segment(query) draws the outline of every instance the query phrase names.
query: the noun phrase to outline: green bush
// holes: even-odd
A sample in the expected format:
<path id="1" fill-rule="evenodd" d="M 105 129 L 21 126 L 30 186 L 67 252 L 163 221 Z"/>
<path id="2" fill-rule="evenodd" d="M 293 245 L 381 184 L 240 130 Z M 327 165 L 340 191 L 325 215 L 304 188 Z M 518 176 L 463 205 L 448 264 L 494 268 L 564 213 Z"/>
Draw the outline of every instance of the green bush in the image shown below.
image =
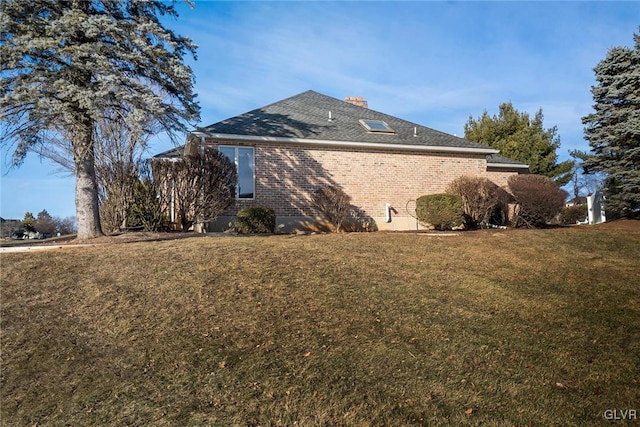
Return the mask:
<path id="1" fill-rule="evenodd" d="M 588 217 L 587 205 L 575 205 L 562 208 L 560 215 L 560 219 L 561 223 L 566 224 L 575 224 L 579 221 L 583 221 Z"/>
<path id="2" fill-rule="evenodd" d="M 263 233 L 274 233 L 276 224 L 276 216 L 273 209 L 261 207 L 251 207 L 242 209 L 239 211 L 232 225 L 232 229 L 240 234 Z"/>
<path id="3" fill-rule="evenodd" d="M 417 201 L 416 211 L 417 219 L 423 224 L 427 224 L 432 226 L 437 230 L 449 230 L 463 225 L 465 220 L 462 199 L 460 196 L 452 194 L 434 194 L 420 197 Z"/>

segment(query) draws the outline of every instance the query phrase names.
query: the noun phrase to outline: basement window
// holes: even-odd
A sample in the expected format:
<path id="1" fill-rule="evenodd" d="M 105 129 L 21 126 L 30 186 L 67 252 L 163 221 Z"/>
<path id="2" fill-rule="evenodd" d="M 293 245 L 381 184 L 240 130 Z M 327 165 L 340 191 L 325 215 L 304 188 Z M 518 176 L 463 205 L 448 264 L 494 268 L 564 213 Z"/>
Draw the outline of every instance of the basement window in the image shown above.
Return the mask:
<path id="1" fill-rule="evenodd" d="M 384 133 L 395 133 L 395 131 L 385 122 L 381 120 L 360 119 L 359 121 L 362 126 L 369 132 Z"/>

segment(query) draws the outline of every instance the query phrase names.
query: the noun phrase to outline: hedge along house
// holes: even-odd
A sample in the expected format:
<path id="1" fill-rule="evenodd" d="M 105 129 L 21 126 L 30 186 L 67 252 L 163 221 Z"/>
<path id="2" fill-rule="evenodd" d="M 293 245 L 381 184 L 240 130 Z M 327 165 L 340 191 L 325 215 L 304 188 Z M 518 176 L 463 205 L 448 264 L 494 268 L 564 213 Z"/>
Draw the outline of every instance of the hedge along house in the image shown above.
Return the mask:
<path id="1" fill-rule="evenodd" d="M 419 227 L 415 218 L 415 200 L 422 195 L 444 192 L 451 181 L 463 175 L 487 177 L 500 187 L 506 187 L 508 176 L 528 172 L 528 166 L 502 156 L 495 149 L 369 109 L 362 98 L 347 98 L 343 101 L 312 91 L 308 91 L 191 132 L 187 137 L 188 141 L 216 148 L 235 162 L 238 172 L 235 207 L 227 211 L 214 222 L 206 225 L 208 231 L 224 230 L 240 209 L 253 206 L 269 207 L 275 210 L 279 231 L 323 228 L 324 223 L 312 206 L 311 194 L 323 186 L 339 186 L 351 197 L 352 209 L 346 228 L 404 230 L 414 230 Z M 156 155 L 156 159 L 171 159 L 183 155 L 185 146 Z"/>

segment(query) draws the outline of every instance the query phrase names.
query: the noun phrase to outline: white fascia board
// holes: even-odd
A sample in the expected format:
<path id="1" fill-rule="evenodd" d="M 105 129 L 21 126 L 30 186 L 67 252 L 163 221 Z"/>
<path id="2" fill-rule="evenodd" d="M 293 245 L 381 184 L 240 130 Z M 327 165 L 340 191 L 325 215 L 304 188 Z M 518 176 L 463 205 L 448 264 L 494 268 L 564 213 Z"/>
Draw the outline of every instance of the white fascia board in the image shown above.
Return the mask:
<path id="1" fill-rule="evenodd" d="M 350 141 L 338 141 L 298 138 L 254 136 L 231 134 L 207 133 L 196 131 L 191 133 L 196 136 L 204 136 L 209 138 L 253 142 L 261 142 L 284 143 L 317 146 L 359 148 L 391 150 L 440 152 L 458 153 L 481 154 L 496 154 L 500 151 L 490 148 L 475 148 L 419 145 L 379 143 L 356 142 Z"/>
<path id="2" fill-rule="evenodd" d="M 174 157 L 162 157 L 162 154 L 165 154 L 163 153 L 161 153 L 157 155 L 153 157 L 153 158 L 164 161 L 173 162 L 177 162 L 182 160 L 183 158 L 182 156 Z"/>
<path id="3" fill-rule="evenodd" d="M 487 167 L 500 168 L 506 168 L 510 169 L 514 168 L 523 169 L 529 169 L 529 165 L 523 164 L 519 164 L 499 163 L 487 163 Z"/>

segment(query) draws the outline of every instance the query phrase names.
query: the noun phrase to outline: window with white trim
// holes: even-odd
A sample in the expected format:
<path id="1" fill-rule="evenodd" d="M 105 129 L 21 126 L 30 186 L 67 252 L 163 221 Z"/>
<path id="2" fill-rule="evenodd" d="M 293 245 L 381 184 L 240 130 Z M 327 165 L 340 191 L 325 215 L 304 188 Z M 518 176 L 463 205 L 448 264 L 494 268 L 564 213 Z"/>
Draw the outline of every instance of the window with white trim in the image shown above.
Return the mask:
<path id="1" fill-rule="evenodd" d="M 254 147 L 238 146 L 218 146 L 219 151 L 236 164 L 238 180 L 236 187 L 236 199 L 255 199 L 255 172 Z"/>

